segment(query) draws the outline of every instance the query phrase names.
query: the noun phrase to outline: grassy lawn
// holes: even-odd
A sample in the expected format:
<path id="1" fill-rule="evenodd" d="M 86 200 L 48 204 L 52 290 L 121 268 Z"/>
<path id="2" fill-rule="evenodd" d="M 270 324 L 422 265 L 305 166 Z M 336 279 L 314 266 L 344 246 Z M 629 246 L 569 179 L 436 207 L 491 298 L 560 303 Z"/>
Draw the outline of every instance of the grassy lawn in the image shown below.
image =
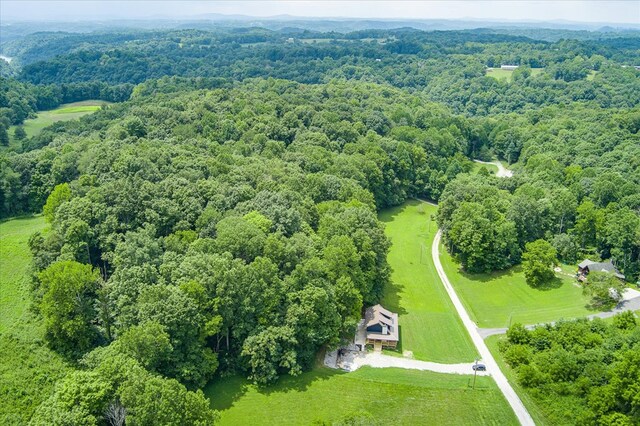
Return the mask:
<path id="1" fill-rule="evenodd" d="M 297 377 L 284 377 L 275 385 L 262 390 L 237 377 L 231 377 L 218 380 L 204 389 L 205 394 L 211 399 L 213 407 L 219 410 L 221 415 L 218 425 L 306 425 L 337 421 L 348 415 L 364 412 L 380 420 L 382 424 L 407 425 L 470 425 L 489 424 L 498 425 L 517 424 L 517 420 L 492 379 L 488 377 L 478 377 L 475 390 L 471 389 L 472 376 L 447 375 L 423 371 L 396 369 L 377 369 L 365 367 L 349 374 L 321 367 Z"/>
<path id="2" fill-rule="evenodd" d="M 59 121 L 66 121 L 79 118 L 100 109 L 101 105 L 110 103 L 109 102 L 98 100 L 86 100 L 86 101 L 64 104 L 55 109 L 47 111 L 39 111 L 36 118 L 25 120 L 24 127 L 27 137 L 36 136 L 45 128 Z M 19 147 L 20 143 L 14 140 L 14 134 L 16 126 L 9 127 L 10 145 L 15 148 Z"/>
<path id="3" fill-rule="evenodd" d="M 495 175 L 498 171 L 498 167 L 496 165 L 492 164 L 483 164 L 475 162 L 473 164 L 473 168 L 471 171 L 472 174 L 476 174 L 481 170 L 479 169 L 484 169 L 488 170 L 491 175 Z"/>
<path id="4" fill-rule="evenodd" d="M 565 275 L 571 268 L 565 266 L 562 274 L 556 274 L 556 279 L 547 289 L 535 289 L 527 285 L 520 265 L 506 271 L 483 274 L 470 274 L 462 272 L 458 263 L 454 261 L 445 249 L 441 247 L 441 260 L 445 271 L 473 320 L 482 328 L 507 327 L 511 323 L 533 324 L 561 319 L 567 319 L 585 316 L 594 312 L 585 308 L 590 299 L 582 294 L 582 289 L 575 285 L 575 278 Z"/>
<path id="5" fill-rule="evenodd" d="M 27 424 L 34 410 L 50 393 L 56 380 L 64 375 L 69 368 L 61 358 L 46 347 L 43 340 L 44 331 L 41 321 L 32 314 L 29 308 L 30 253 L 27 244 L 29 235 L 46 227 L 42 216 L 11 219 L 0 223 L 0 424 L 13 425 Z"/>
<path id="6" fill-rule="evenodd" d="M 379 218 L 386 226 L 385 232 L 392 242 L 388 258 L 392 271 L 392 285 L 386 288 L 382 303 L 384 307 L 399 314 L 400 334 L 400 352 L 410 350 L 416 359 L 447 363 L 472 362 L 476 357 L 477 353 L 438 276 L 431 258 L 431 244 L 438 226 L 430 218 L 436 211 L 436 207 L 417 201 L 411 201 L 401 206 L 389 209 L 380 213 Z"/>
<path id="7" fill-rule="evenodd" d="M 498 68 L 494 68 L 486 71 L 486 75 L 494 78 L 498 80 L 507 81 L 511 81 L 512 76 L 513 72 L 512 70 L 505 70 Z M 536 76 L 541 74 L 544 70 L 544 68 L 531 68 L 531 76 Z"/>

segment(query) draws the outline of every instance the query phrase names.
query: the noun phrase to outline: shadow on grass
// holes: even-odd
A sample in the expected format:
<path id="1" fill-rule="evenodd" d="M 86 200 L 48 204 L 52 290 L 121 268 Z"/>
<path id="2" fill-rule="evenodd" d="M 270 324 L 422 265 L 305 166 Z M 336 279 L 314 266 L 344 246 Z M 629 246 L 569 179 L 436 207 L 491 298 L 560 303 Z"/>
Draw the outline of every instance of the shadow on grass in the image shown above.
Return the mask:
<path id="1" fill-rule="evenodd" d="M 0 220 L 0 224 L 5 223 L 11 221 L 26 221 L 37 218 L 42 216 L 42 214 L 24 214 L 22 215 L 14 216 L 2 218 Z"/>
<path id="2" fill-rule="evenodd" d="M 386 223 L 393 222 L 397 216 L 403 212 L 407 207 L 411 206 L 415 206 L 421 204 L 421 202 L 417 200 L 407 200 L 405 203 L 399 206 L 391 207 L 383 210 L 379 212 L 378 218 L 381 222 Z"/>
<path id="3" fill-rule="evenodd" d="M 564 283 L 560 277 L 554 276 L 555 277 L 551 280 L 538 287 L 532 287 L 535 289 L 543 291 L 547 291 L 560 288 Z"/>
<path id="4" fill-rule="evenodd" d="M 462 266 L 458 264 L 458 271 L 460 275 L 469 280 L 474 281 L 482 282 L 484 283 L 502 279 L 507 278 L 513 277 L 521 273 L 522 269 L 521 265 L 517 265 L 506 270 L 489 272 L 487 273 L 473 273 L 465 271 Z M 454 262 L 459 263 L 454 257 Z"/>
<path id="5" fill-rule="evenodd" d="M 402 299 L 400 293 L 404 287 L 390 280 L 390 282 L 386 284 L 383 296 L 381 303 L 385 308 L 400 315 L 404 315 L 408 313 L 402 306 Z M 391 267 L 391 275 L 393 275 L 393 270 Z"/>
<path id="6" fill-rule="evenodd" d="M 347 374 L 339 370 L 333 370 L 325 367 L 321 367 L 294 377 L 286 375 L 282 375 L 275 384 L 264 386 L 257 386 L 248 380 L 239 376 L 222 377 L 217 377 L 202 390 L 210 400 L 211 407 L 220 411 L 228 410 L 251 389 L 255 389 L 258 393 L 267 396 L 278 393 L 297 392 L 302 392 L 307 390 L 313 383 L 323 380 L 328 380 L 337 375 Z"/>

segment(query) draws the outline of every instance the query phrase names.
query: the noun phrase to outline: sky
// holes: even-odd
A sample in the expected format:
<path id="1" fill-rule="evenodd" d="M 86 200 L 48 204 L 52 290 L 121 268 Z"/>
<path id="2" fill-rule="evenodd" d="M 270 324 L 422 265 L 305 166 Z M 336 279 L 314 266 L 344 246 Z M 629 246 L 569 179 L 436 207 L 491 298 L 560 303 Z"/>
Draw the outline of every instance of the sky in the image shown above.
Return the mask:
<path id="1" fill-rule="evenodd" d="M 128 1 L 106 0 L 96 1 L 0 0 L 0 21 L 15 20 L 49 21 L 166 18 L 185 18 L 210 13 L 235 14 L 265 17 L 284 14 L 307 17 L 399 18 L 430 19 L 468 19 L 534 21 L 544 21 L 563 20 L 581 22 L 640 24 L 640 0 L 624 1 L 551 1 L 393 1 L 175 1 Z"/>

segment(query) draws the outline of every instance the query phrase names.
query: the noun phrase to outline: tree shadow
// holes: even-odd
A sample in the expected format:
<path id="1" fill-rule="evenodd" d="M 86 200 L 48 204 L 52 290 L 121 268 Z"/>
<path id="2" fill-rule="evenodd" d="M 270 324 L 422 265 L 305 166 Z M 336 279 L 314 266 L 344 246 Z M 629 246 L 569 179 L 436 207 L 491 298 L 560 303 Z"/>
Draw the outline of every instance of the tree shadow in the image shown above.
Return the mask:
<path id="1" fill-rule="evenodd" d="M 466 271 L 461 265 L 458 268 L 459 274 L 465 278 L 471 281 L 477 281 L 485 283 L 504 278 L 512 277 L 521 273 L 522 269 L 521 265 L 516 265 L 512 267 L 505 270 L 488 272 L 484 273 L 475 273 Z"/>
<path id="2" fill-rule="evenodd" d="M 560 277 L 554 276 L 553 280 L 548 281 L 537 287 L 532 287 L 532 288 L 543 291 L 547 291 L 560 288 L 564 285 L 564 283 Z"/>
<path id="3" fill-rule="evenodd" d="M 384 308 L 396 313 L 400 316 L 409 313 L 402 306 L 402 298 L 400 294 L 403 289 L 403 286 L 390 280 L 385 286 L 385 290 L 381 302 Z M 393 274 L 393 269 L 391 268 L 391 274 Z"/>
<path id="4" fill-rule="evenodd" d="M 312 370 L 301 374 L 297 376 L 282 375 L 277 382 L 271 385 L 258 387 L 257 389 L 259 393 L 268 396 L 272 394 L 285 393 L 293 391 L 300 392 L 306 391 L 311 385 L 319 381 L 328 380 L 335 376 L 339 375 L 348 374 L 341 370 L 333 369 L 326 367 L 317 367 Z"/>
<path id="5" fill-rule="evenodd" d="M 226 410 L 232 407 L 236 401 L 240 399 L 248 390 L 250 383 L 248 380 L 239 376 L 221 377 L 217 376 L 209 383 L 203 389 L 204 394 L 209 398 L 211 407 L 217 410 L 222 411 Z"/>
<path id="6" fill-rule="evenodd" d="M 274 394 L 292 392 L 290 391 L 301 392 L 306 391 L 313 383 L 324 380 L 328 380 L 337 375 L 348 374 L 340 370 L 334 370 L 327 367 L 317 367 L 312 370 L 305 372 L 297 376 L 291 376 L 284 374 L 273 384 L 261 386 L 256 385 L 247 379 L 237 375 L 228 377 L 217 377 L 202 390 L 210 400 L 210 404 L 212 408 L 219 411 L 223 411 L 229 409 L 251 389 L 255 389 L 260 394 L 268 396 Z"/>

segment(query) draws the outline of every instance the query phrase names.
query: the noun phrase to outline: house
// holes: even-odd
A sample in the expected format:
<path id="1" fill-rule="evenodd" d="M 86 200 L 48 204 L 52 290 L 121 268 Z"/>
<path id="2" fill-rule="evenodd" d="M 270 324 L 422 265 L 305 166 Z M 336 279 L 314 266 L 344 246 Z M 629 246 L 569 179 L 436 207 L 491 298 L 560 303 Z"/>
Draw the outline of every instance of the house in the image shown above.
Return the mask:
<path id="1" fill-rule="evenodd" d="M 517 69 L 520 66 L 518 65 L 501 65 L 501 69 L 504 70 L 508 70 L 512 71 Z"/>
<path id="2" fill-rule="evenodd" d="M 624 279 L 626 277 L 621 274 L 613 264 L 611 260 L 604 262 L 594 262 L 588 259 L 586 259 L 578 265 L 578 271 L 577 276 L 580 281 L 585 281 L 587 275 L 591 272 L 604 272 L 611 273 L 615 276 L 620 279 Z"/>
<path id="3" fill-rule="evenodd" d="M 366 339 L 366 344 L 373 344 L 375 349 L 380 349 L 384 347 L 396 348 L 399 338 L 398 315 L 385 309 L 379 304 L 366 309 L 364 323 Z"/>

